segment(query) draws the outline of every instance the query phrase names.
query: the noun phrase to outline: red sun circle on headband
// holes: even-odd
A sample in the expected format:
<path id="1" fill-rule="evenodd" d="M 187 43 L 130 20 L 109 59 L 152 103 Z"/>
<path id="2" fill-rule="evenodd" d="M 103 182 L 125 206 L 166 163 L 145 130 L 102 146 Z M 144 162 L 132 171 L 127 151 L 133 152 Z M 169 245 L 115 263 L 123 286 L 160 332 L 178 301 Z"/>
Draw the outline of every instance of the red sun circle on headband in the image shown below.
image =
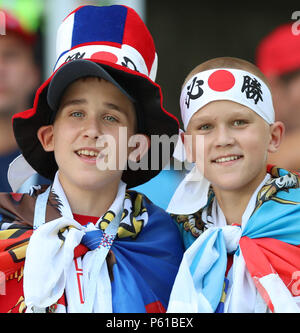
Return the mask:
<path id="1" fill-rule="evenodd" d="M 235 79 L 232 73 L 226 70 L 217 70 L 210 75 L 208 79 L 208 84 L 209 86 L 212 90 L 220 92 L 225 91 L 230 89 L 234 86 L 235 82 Z"/>
<path id="2" fill-rule="evenodd" d="M 91 57 L 91 59 L 100 60 L 101 60 L 113 63 L 117 63 L 118 59 L 118 57 L 114 54 L 109 52 L 103 51 L 102 51 L 94 53 Z"/>

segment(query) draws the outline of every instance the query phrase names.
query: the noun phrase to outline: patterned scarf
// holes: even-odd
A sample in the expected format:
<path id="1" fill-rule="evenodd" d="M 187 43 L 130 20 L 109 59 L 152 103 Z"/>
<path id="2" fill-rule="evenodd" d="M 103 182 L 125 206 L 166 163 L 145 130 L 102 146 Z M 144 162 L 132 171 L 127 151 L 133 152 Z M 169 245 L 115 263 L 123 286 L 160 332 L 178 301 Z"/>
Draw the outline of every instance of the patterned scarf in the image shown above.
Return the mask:
<path id="1" fill-rule="evenodd" d="M 238 226 L 215 227 L 212 219 L 213 191 L 208 192 L 208 204 L 196 213 L 188 216 L 174 216 L 184 235 L 184 240 L 187 250 L 184 255 L 172 292 L 168 312 L 184 311 L 191 312 L 224 312 L 224 300 L 228 297 L 227 292 L 228 282 L 225 275 L 227 264 L 227 253 L 233 253 L 233 264 L 232 268 L 233 280 L 230 302 L 225 312 L 246 312 L 250 311 L 265 312 L 267 307 L 271 312 L 299 312 L 298 301 L 300 293 L 299 289 L 300 253 L 300 204 L 299 175 L 288 172 L 282 169 L 270 166 L 267 171 L 272 175 L 270 179 L 264 184 L 256 195 L 254 208 L 247 222 L 242 228 Z M 252 305 L 250 305 L 249 294 L 252 298 Z"/>
<path id="2" fill-rule="evenodd" d="M 164 312 L 167 307 L 170 291 L 179 266 L 183 251 L 179 234 L 176 226 L 165 212 L 152 204 L 146 197 L 134 191 L 127 191 L 123 200 L 123 209 L 121 221 L 118 228 L 116 237 L 106 259 L 111 286 L 112 312 Z M 22 289 L 24 265 L 28 243 L 33 232 L 32 226 L 34 212 L 37 196 L 45 192 L 46 188 L 35 187 L 30 194 L 12 194 L 4 193 L 0 194 L 0 272 L 5 273 L 6 285 L 6 293 L 0 297 L 0 311 L 23 312 L 26 308 Z M 61 218 L 69 208 L 68 204 L 61 192 L 52 190 L 47 204 L 46 222 Z M 112 207 L 105 213 L 95 227 L 103 233 L 117 213 Z M 93 245 L 88 249 L 89 239 L 84 239 L 74 250 L 74 258 L 80 258 L 93 251 Z M 62 298 L 56 300 L 52 306 L 48 307 L 46 311 L 69 311 L 65 306 L 64 294 Z M 62 245 L 69 229 L 63 228 L 56 235 Z"/>

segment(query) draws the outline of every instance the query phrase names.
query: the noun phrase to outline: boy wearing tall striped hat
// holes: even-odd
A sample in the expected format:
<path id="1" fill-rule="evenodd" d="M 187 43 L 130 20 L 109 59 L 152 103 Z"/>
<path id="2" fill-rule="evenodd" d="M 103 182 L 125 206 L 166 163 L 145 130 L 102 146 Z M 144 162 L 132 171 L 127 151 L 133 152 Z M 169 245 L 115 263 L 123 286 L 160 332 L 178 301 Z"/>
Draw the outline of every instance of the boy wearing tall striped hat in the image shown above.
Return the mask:
<path id="1" fill-rule="evenodd" d="M 183 86 L 180 101 L 181 111 L 185 132 L 182 136 L 187 160 L 196 164 L 176 190 L 167 210 L 172 213 L 183 235 L 186 250 L 174 284 L 167 312 L 299 312 L 300 230 L 300 204 L 299 175 L 267 164 L 267 155 L 278 150 L 284 131 L 283 124 L 274 120 L 274 113 L 271 93 L 266 79 L 256 66 L 239 58 L 222 57 L 209 60 L 196 67 L 187 77 Z"/>
<path id="2" fill-rule="evenodd" d="M 2 292 L 0 298 L 0 312 L 165 312 L 170 292 L 182 255 L 182 247 L 178 230 L 168 215 L 161 209 L 152 204 L 145 196 L 129 189 L 147 181 L 156 175 L 163 167 L 160 149 L 155 157 L 159 162 L 157 169 L 150 169 L 151 159 L 150 135 L 164 135 L 171 136 L 178 133 L 178 120 L 162 108 L 162 97 L 160 87 L 154 82 L 157 65 L 157 56 L 151 35 L 135 11 L 125 6 L 98 7 L 94 6 L 81 6 L 68 15 L 59 28 L 57 38 L 57 58 L 53 75 L 37 90 L 33 108 L 15 115 L 13 119 L 14 132 L 22 153 L 10 168 L 10 181 L 14 188 L 22 181 L 22 176 L 37 172 L 53 181 L 53 186 L 33 189 L 30 195 L 0 194 L 0 201 L 0 264 Z"/>

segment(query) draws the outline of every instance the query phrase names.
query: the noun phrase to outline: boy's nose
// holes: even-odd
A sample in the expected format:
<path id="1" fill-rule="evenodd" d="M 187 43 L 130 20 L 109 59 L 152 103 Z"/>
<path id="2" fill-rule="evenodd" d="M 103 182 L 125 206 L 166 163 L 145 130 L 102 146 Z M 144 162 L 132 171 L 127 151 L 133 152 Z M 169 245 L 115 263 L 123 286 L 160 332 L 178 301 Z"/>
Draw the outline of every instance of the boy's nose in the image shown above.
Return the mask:
<path id="1" fill-rule="evenodd" d="M 101 129 L 101 127 L 99 123 L 100 122 L 95 119 L 91 119 L 87 121 L 86 121 L 84 125 L 83 132 L 84 136 L 87 137 L 94 139 L 98 139 L 101 134 L 102 134 Z"/>
<path id="2" fill-rule="evenodd" d="M 233 145 L 235 141 L 235 139 L 231 131 L 226 127 L 221 127 L 217 129 L 216 134 L 215 141 L 215 145 L 218 147 L 224 147 L 229 145 Z"/>

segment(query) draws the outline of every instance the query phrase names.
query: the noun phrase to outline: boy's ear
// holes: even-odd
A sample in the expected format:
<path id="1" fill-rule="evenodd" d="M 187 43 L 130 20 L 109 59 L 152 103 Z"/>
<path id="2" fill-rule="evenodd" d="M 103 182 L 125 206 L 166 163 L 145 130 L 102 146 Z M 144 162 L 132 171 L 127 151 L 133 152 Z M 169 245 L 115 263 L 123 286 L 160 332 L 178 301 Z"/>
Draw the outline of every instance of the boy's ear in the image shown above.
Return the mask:
<path id="1" fill-rule="evenodd" d="M 54 151 L 53 129 L 53 125 L 46 125 L 48 126 L 44 126 L 40 127 L 37 133 L 38 138 L 41 144 L 46 152 Z"/>
<path id="2" fill-rule="evenodd" d="M 150 144 L 150 139 L 147 135 L 141 134 L 135 134 L 129 139 L 128 146 L 131 151 L 128 157 L 129 160 L 133 162 L 139 162 L 142 158 L 148 151 L 150 147 L 151 143 Z M 130 149 L 131 146 L 134 149 Z"/>
<path id="3" fill-rule="evenodd" d="M 270 126 L 270 132 L 271 138 L 269 144 L 268 151 L 269 153 L 273 153 L 277 152 L 279 148 L 283 138 L 285 130 L 285 128 L 284 124 L 280 121 L 277 121 L 271 125 Z"/>

